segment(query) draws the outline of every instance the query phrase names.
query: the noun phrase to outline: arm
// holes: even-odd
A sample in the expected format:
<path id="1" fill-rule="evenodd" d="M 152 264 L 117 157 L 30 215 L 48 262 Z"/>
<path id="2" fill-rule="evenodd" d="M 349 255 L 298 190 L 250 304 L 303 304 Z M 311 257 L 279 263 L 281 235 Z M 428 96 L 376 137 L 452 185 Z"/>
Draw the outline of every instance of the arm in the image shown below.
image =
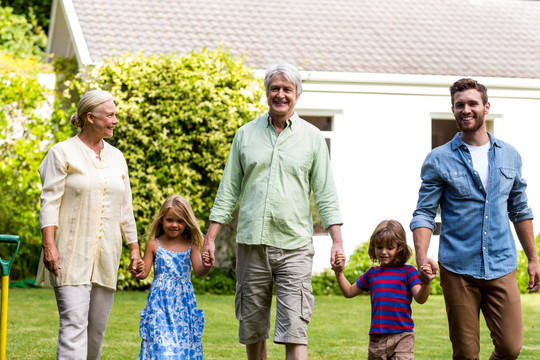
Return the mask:
<path id="1" fill-rule="evenodd" d="M 132 193 L 130 184 L 127 164 L 123 156 L 121 155 L 121 161 L 124 168 L 125 175 L 124 178 L 124 186 L 125 190 L 121 206 L 121 210 L 120 227 L 122 235 L 128 246 L 130 253 L 130 260 L 129 270 L 132 275 L 136 277 L 140 274 L 139 266 L 141 258 L 140 250 L 138 242 L 136 224 L 133 211 L 132 202 Z"/>
<path id="2" fill-rule="evenodd" d="M 530 293 L 536 292 L 540 287 L 540 268 L 538 260 L 538 255 L 535 242 L 533 229 L 532 220 L 522 220 L 524 221 L 515 222 L 514 227 L 519 240 L 528 260 L 528 266 L 529 282 L 527 288 Z"/>
<path id="3" fill-rule="evenodd" d="M 42 181 L 41 204 L 40 218 L 39 218 L 42 235 L 43 259 L 45 268 L 57 277 L 61 268 L 59 252 L 55 242 L 55 232 L 59 224 L 59 211 L 61 202 L 64 195 L 64 191 L 67 174 L 67 167 L 64 152 L 58 152 L 54 147 L 49 150 L 39 168 L 39 173 Z"/>
<path id="4" fill-rule="evenodd" d="M 427 228 L 421 227 L 413 230 L 413 239 L 415 248 L 416 256 L 416 261 L 419 268 L 419 277 L 422 283 L 430 283 L 434 279 L 438 272 L 437 265 L 434 260 L 428 258 L 427 255 L 428 250 L 432 233 L 431 229 Z M 429 269 L 423 266 L 427 263 L 431 268 L 431 273 L 425 270 Z"/>
<path id="5" fill-rule="evenodd" d="M 339 208 L 338 197 L 334 182 L 328 150 L 325 140 L 320 136 L 318 139 L 318 147 L 313 156 L 313 162 L 311 166 L 311 171 L 310 180 L 313 193 L 313 197 L 321 218 L 323 227 L 329 232 L 332 240 L 332 244 L 330 260 L 331 267 L 335 270 L 336 266 L 335 256 L 338 252 L 344 254 L 341 227 L 343 223 Z M 345 264 L 344 258 L 337 270 L 343 271 Z"/>
<path id="6" fill-rule="evenodd" d="M 42 232 L 42 242 L 44 258 L 43 259 L 46 269 L 52 273 L 56 276 L 58 276 L 58 272 L 61 267 L 59 254 L 56 246 L 54 240 L 55 226 L 47 226 L 41 230 Z"/>
<path id="7" fill-rule="evenodd" d="M 204 240 L 202 251 L 204 259 L 204 266 L 211 267 L 215 265 L 215 240 L 224 224 L 228 224 L 232 219 L 241 191 L 241 185 L 244 174 L 242 167 L 240 146 L 241 131 L 238 131 L 235 136 L 228 157 L 210 215 L 210 224 Z"/>
<path id="8" fill-rule="evenodd" d="M 343 270 L 345 262 L 345 255 L 341 252 L 337 252 L 335 255 L 335 266 L 333 269 L 335 273 L 338 284 L 343 295 L 347 298 L 351 298 L 356 296 L 364 292 L 361 288 L 359 288 L 355 281 L 355 283 L 351 285 L 344 275 Z"/>
<path id="9" fill-rule="evenodd" d="M 143 259 L 138 261 L 139 266 L 137 266 L 139 271 L 135 275 L 137 279 L 145 279 L 149 274 L 154 262 L 155 257 L 157 250 L 157 241 L 154 239 L 149 240 L 146 246 Z M 142 260 L 144 264 L 142 271 L 140 271 L 140 266 Z"/>
<path id="10" fill-rule="evenodd" d="M 211 221 L 206 235 L 204 241 L 202 252 L 207 255 L 208 260 L 204 259 L 204 266 L 209 268 L 215 265 L 215 240 L 221 229 L 223 225 L 217 222 Z"/>
<path id="11" fill-rule="evenodd" d="M 350 284 L 348 280 L 347 280 L 342 272 L 338 274 L 336 271 L 336 278 L 338 282 L 341 291 L 345 298 L 351 298 L 363 293 L 364 292 L 361 288 L 360 289 L 356 283 Z"/>
<path id="12" fill-rule="evenodd" d="M 192 246 L 191 255 L 191 260 L 192 266 L 194 271 L 197 276 L 201 277 L 205 275 L 209 272 L 211 267 L 207 266 L 203 263 L 203 260 L 199 249 L 198 246 Z"/>
<path id="13" fill-rule="evenodd" d="M 427 300 L 429 296 L 430 292 L 430 283 L 426 283 L 426 284 L 422 283 L 422 284 L 415 285 L 411 290 L 413 296 L 417 303 L 422 304 L 424 304 Z"/>

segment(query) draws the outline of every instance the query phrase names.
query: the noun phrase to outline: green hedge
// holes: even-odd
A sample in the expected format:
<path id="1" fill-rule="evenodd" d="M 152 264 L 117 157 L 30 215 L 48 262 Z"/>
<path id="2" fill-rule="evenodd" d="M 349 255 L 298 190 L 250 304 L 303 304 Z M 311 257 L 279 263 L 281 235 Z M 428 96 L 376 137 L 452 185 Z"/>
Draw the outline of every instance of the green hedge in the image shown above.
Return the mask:
<path id="1" fill-rule="evenodd" d="M 261 79 L 255 78 L 251 70 L 245 66 L 242 58 L 231 56 L 228 51 L 216 50 L 178 56 L 172 55 L 144 56 L 140 54 L 127 54 L 122 57 L 110 59 L 100 66 L 86 69 L 70 82 L 64 94 L 74 105 L 85 91 L 94 88 L 102 88 L 111 92 L 117 105 L 119 123 L 110 142 L 122 151 L 128 164 L 133 195 L 133 205 L 141 244 L 146 243 L 145 234 L 151 219 L 155 216 L 166 197 L 172 194 L 180 194 L 188 199 L 204 232 L 208 224 L 209 211 L 213 203 L 233 138 L 239 127 L 265 111 L 261 101 L 264 91 Z M 138 286 L 121 273 L 119 288 L 131 288 Z M 123 266 L 120 273 L 128 271 Z"/>

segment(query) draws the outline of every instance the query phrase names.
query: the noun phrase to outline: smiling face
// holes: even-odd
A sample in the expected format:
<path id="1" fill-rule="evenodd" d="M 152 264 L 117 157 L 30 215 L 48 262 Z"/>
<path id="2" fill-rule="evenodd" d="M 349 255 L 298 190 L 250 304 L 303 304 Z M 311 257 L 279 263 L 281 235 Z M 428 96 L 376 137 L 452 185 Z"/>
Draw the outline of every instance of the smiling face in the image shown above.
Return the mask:
<path id="1" fill-rule="evenodd" d="M 295 84 L 287 80 L 283 74 L 277 72 L 271 79 L 267 93 L 267 98 L 270 116 L 274 119 L 287 119 L 291 117 L 294 111 L 294 108 L 299 97 Z"/>
<path id="2" fill-rule="evenodd" d="M 119 123 L 116 117 L 117 110 L 113 100 L 108 100 L 95 108 L 94 111 L 88 113 L 88 122 L 91 126 L 93 133 L 95 133 L 97 137 L 104 138 L 109 138 L 113 136 L 115 126 Z"/>
<path id="3" fill-rule="evenodd" d="M 485 117 L 489 112 L 490 105 L 488 101 L 485 105 L 482 100 L 482 96 L 481 92 L 475 89 L 469 89 L 458 92 L 454 95 L 454 102 L 452 109 L 456 122 L 457 126 L 462 133 L 475 133 L 478 131 L 487 132 L 485 125 Z"/>
<path id="4" fill-rule="evenodd" d="M 170 239 L 178 238 L 183 234 L 186 227 L 186 223 L 176 215 L 175 211 L 170 207 L 165 215 L 162 220 L 163 229 L 166 236 Z"/>

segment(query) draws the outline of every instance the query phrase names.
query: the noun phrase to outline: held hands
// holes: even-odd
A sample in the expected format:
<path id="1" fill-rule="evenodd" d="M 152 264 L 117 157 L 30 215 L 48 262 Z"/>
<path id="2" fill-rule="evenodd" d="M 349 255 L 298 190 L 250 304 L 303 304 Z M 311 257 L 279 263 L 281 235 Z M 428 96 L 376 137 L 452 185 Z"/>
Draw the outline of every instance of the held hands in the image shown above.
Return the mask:
<path id="1" fill-rule="evenodd" d="M 430 280 L 426 283 L 431 283 L 431 282 L 435 276 L 433 273 L 431 265 L 426 263 L 427 264 L 422 265 L 421 268 L 422 271 L 429 276 L 428 280 Z M 421 282 L 425 283 L 424 281 Z"/>
<path id="2" fill-rule="evenodd" d="M 433 260 L 428 258 L 429 259 L 426 259 L 422 262 L 417 262 L 422 264 L 419 268 L 418 275 L 420 279 L 423 284 L 430 284 L 434 278 L 435 278 L 438 273 L 437 265 L 436 264 Z"/>
<path id="3" fill-rule="evenodd" d="M 207 268 L 212 268 L 215 264 L 215 256 L 214 258 L 215 245 L 213 241 L 208 239 L 206 236 L 205 239 L 202 250 L 202 254 L 203 266 Z"/>
<path id="4" fill-rule="evenodd" d="M 334 262 L 332 266 L 333 271 L 338 275 L 343 272 L 346 259 L 345 255 L 341 252 L 336 252 L 336 253 L 334 257 Z"/>
<path id="5" fill-rule="evenodd" d="M 142 259 L 138 259 L 136 265 L 136 271 L 138 272 L 142 272 L 144 270 L 145 264 L 144 260 Z"/>
<path id="6" fill-rule="evenodd" d="M 131 261 L 129 267 L 129 271 L 134 277 L 139 278 L 142 274 L 143 273 L 145 268 L 145 264 L 143 260 L 141 258 L 139 252 L 138 246 L 137 245 L 137 250 L 133 249 L 131 252 Z"/>
<path id="7" fill-rule="evenodd" d="M 203 265 L 208 268 L 212 266 L 212 262 L 210 257 L 210 253 L 208 251 L 204 251 L 202 255 Z"/>
<path id="8" fill-rule="evenodd" d="M 140 259 L 135 260 L 134 267 L 135 265 L 135 269 L 132 273 L 137 279 L 141 279 L 145 278 L 143 275 L 145 268 L 145 263 L 143 259 L 142 258 L 138 258 Z"/>

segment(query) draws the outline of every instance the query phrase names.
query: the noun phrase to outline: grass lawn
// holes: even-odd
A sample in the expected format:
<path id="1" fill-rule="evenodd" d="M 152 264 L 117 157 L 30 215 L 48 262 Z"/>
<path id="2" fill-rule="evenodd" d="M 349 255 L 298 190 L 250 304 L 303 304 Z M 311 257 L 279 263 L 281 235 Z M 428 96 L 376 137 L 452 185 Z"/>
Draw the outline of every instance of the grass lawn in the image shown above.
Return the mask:
<path id="1" fill-rule="evenodd" d="M 316 297 L 316 305 L 309 328 L 309 359 L 333 360 L 366 359 L 370 313 L 369 297 L 365 296 L 350 299 L 334 296 Z M 7 359 L 55 359 L 58 317 L 54 295 L 52 289 L 24 289 L 14 288 L 9 291 L 7 342 Z M 237 342 L 237 321 L 234 315 L 234 296 L 197 295 L 198 304 L 206 313 L 206 325 L 203 337 L 205 359 L 245 359 L 245 348 Z M 105 339 L 102 359 L 137 359 L 141 339 L 138 334 L 139 312 L 145 305 L 146 293 L 138 292 L 117 292 Z M 420 305 L 413 302 L 413 315 L 416 325 L 416 359 L 451 359 L 451 347 L 447 335 L 446 315 L 442 296 L 431 296 L 426 304 Z M 521 359 L 540 359 L 540 294 L 522 296 L 523 315 L 525 336 Z M 488 331 L 482 323 L 480 359 L 487 359 L 492 349 Z M 284 359 L 284 347 L 268 341 L 268 359 Z"/>

